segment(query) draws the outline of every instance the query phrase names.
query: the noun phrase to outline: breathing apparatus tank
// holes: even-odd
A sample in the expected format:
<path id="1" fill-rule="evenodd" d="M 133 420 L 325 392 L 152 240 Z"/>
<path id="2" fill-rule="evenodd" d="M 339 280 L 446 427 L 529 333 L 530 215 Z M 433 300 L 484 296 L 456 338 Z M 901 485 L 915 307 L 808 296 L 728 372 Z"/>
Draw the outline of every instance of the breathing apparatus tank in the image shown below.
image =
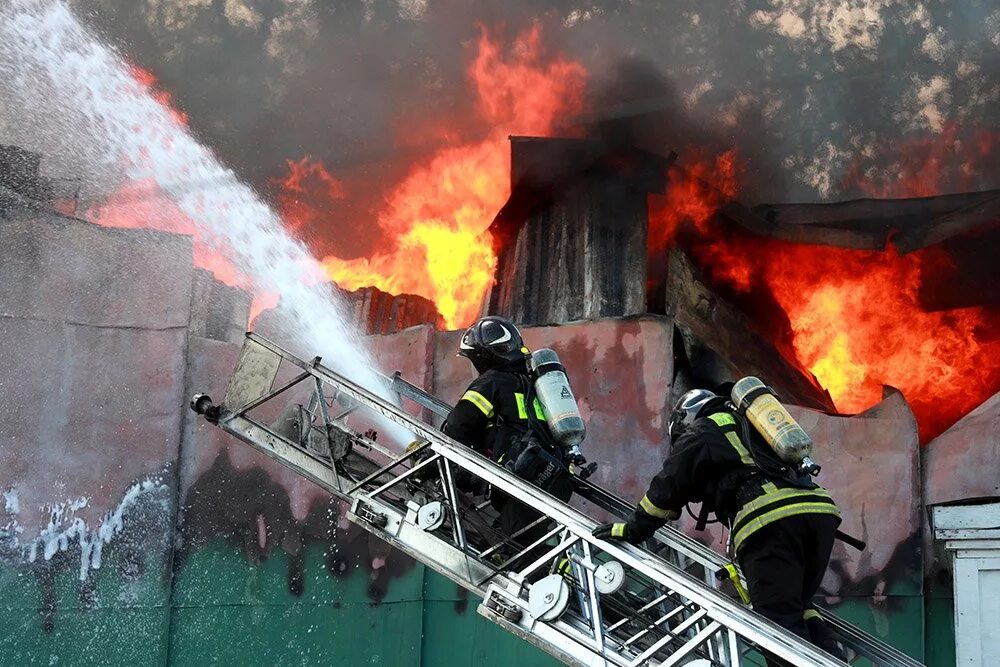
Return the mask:
<path id="1" fill-rule="evenodd" d="M 581 455 L 579 447 L 585 436 L 585 426 L 574 397 L 564 368 L 555 352 L 551 349 L 543 348 L 532 352 L 530 364 L 534 379 L 534 389 L 543 409 L 550 432 L 553 436 L 572 457 Z"/>
<path id="2" fill-rule="evenodd" d="M 742 379 L 735 383 L 731 393 L 731 399 L 739 414 L 743 415 L 763 437 L 783 462 L 795 466 L 799 472 L 815 476 L 821 468 L 810 458 L 813 444 L 811 439 L 778 400 L 773 390 L 757 378 L 751 376 Z"/>

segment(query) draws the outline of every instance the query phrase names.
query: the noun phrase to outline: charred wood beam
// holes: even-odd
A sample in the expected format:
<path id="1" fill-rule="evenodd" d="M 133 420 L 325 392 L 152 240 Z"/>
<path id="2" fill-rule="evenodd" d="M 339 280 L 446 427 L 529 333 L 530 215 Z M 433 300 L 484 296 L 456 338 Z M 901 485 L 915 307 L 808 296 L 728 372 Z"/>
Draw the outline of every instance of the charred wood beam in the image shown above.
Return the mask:
<path id="1" fill-rule="evenodd" d="M 896 221 L 906 218 L 920 217 L 931 219 L 993 199 L 1000 195 L 1000 190 L 962 193 L 916 198 L 892 199 L 878 199 L 868 198 L 829 203 L 795 204 L 767 204 L 754 207 L 754 213 L 772 224 L 835 226 L 847 225 L 859 221 Z"/>
<path id="2" fill-rule="evenodd" d="M 861 250 L 884 250 L 888 236 L 887 232 L 859 229 L 846 229 L 809 225 L 775 224 L 761 217 L 752 210 L 735 201 L 730 201 L 722 207 L 720 213 L 729 219 L 755 234 L 795 243 L 822 245 Z"/>
<path id="3" fill-rule="evenodd" d="M 746 375 L 759 376 L 796 404 L 830 412 L 835 409 L 829 394 L 819 386 L 814 377 L 795 365 L 759 332 L 747 316 L 714 293 L 691 262 L 681 251 L 675 249 L 670 252 L 666 294 L 666 312 L 680 331 L 686 355 L 693 367 L 691 371 L 695 376 L 718 383 L 735 380 Z"/>
<path id="4" fill-rule="evenodd" d="M 951 213 L 932 220 L 930 224 L 901 232 L 894 240 L 894 245 L 904 254 L 932 245 L 988 224 L 1000 222 L 1000 194 L 996 191 L 991 199 L 981 200 Z"/>

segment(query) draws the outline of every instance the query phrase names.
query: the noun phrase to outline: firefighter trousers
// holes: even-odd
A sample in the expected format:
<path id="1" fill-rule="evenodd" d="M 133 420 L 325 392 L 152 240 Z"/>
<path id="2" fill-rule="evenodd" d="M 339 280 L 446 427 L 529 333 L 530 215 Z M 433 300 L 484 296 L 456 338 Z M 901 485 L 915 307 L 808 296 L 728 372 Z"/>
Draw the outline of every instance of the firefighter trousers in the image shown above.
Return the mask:
<path id="1" fill-rule="evenodd" d="M 844 660 L 844 655 L 829 629 L 812 607 L 812 599 L 818 590 L 828 566 L 839 521 L 838 517 L 822 514 L 802 514 L 783 518 L 760 529 L 747 539 L 738 556 L 747 584 L 748 592 L 755 611 L 839 658 Z M 768 665 L 778 665 L 784 663 L 769 659 Z"/>

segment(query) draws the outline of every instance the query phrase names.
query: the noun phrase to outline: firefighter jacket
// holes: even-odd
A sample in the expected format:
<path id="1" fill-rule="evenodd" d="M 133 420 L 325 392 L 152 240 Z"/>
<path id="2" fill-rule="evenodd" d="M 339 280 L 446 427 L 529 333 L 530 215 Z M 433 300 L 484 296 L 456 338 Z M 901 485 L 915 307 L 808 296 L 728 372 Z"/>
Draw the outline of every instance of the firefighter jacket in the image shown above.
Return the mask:
<path id="1" fill-rule="evenodd" d="M 840 516 L 838 508 L 826 490 L 811 482 L 780 473 L 789 470 L 773 453 L 770 447 L 751 426 L 749 444 L 741 437 L 736 414 L 725 408 L 726 402 L 720 399 L 706 405 L 700 417 L 674 442 L 671 452 L 628 521 L 629 533 L 644 540 L 667 521 L 678 518 L 683 508 L 690 502 L 701 502 L 730 528 L 731 542 L 737 553 L 754 533 L 769 524 L 787 517 L 806 514 L 822 514 Z"/>
<path id="2" fill-rule="evenodd" d="M 531 389 L 530 380 L 526 375 L 508 370 L 487 370 L 474 380 L 448 416 L 441 429 L 445 434 L 502 464 L 514 441 L 534 429 L 547 428 L 543 411 L 537 399 L 529 400 Z"/>

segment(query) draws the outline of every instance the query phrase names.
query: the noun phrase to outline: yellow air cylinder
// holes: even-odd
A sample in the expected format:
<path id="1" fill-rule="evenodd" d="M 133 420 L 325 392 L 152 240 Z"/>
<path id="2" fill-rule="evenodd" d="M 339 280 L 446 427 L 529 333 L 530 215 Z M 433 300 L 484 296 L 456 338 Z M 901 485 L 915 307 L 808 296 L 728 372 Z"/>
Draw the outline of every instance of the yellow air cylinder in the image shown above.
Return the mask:
<path id="1" fill-rule="evenodd" d="M 787 410 L 778 400 L 771 389 L 756 377 L 747 377 L 738 381 L 734 386 L 731 393 L 732 402 L 764 438 L 783 462 L 790 464 L 800 464 L 812 454 L 812 440 L 791 416 Z"/>

